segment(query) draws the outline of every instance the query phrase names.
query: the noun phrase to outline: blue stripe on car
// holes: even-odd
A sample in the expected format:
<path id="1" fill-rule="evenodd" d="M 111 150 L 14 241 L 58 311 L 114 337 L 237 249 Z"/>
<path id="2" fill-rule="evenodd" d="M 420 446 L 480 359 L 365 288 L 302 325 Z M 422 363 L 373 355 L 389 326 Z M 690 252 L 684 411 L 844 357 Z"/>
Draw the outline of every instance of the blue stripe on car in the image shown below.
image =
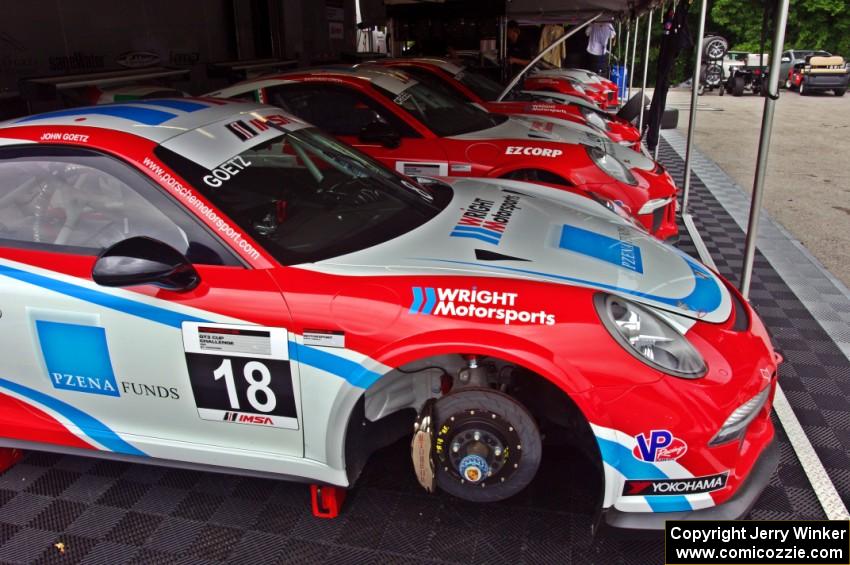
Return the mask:
<path id="1" fill-rule="evenodd" d="M 0 274 L 8 277 L 127 314 L 179 329 L 184 321 L 191 322 L 210 322 L 208 320 L 138 302 L 88 288 L 68 283 L 37 274 L 0 264 Z M 360 364 L 319 349 L 290 342 L 291 350 L 295 349 L 299 361 L 335 375 L 349 382 L 352 386 L 366 388 L 380 378 L 379 374 L 368 370 Z M 433 289 L 426 289 L 428 300 L 436 301 Z"/>
<path id="2" fill-rule="evenodd" d="M 653 464 L 637 460 L 627 448 L 619 443 L 596 436 L 597 441 L 604 462 L 616 469 L 627 479 L 634 480 L 652 480 L 669 478 L 667 474 Z M 693 508 L 685 496 L 677 495 L 665 496 L 645 496 L 646 500 L 653 512 L 689 511 Z"/>
<path id="3" fill-rule="evenodd" d="M 76 285 L 0 264 L 0 274 L 12 278 L 44 288 L 78 299 L 169 326 L 180 329 L 183 321 L 196 322 L 203 322 L 207 320 L 131 300 L 85 287 Z"/>
<path id="4" fill-rule="evenodd" d="M 422 291 L 421 287 L 412 287 L 413 297 L 413 301 L 409 310 L 409 313 L 413 314 L 417 314 L 422 306 L 423 300 Z"/>
<path id="5" fill-rule="evenodd" d="M 430 258 L 414 258 L 418 260 L 484 267 L 494 270 L 530 275 L 579 284 L 612 291 L 617 293 L 639 297 L 676 307 L 684 306 L 688 309 L 695 312 L 711 312 L 717 309 L 722 303 L 722 294 L 719 286 L 711 275 L 703 268 L 690 259 L 684 259 L 694 274 L 694 288 L 689 295 L 679 298 L 671 298 L 594 281 L 539 271 L 494 265 L 482 265 L 476 262 Z"/>
<path id="6" fill-rule="evenodd" d="M 77 108 L 49 112 L 26 117 L 19 120 L 15 123 L 22 123 L 54 118 L 93 115 L 100 115 L 124 119 L 147 125 L 159 125 L 178 116 L 176 114 L 155 109 L 134 106 L 120 105 L 106 105 L 97 107 Z"/>
<path id="7" fill-rule="evenodd" d="M 131 455 L 146 456 L 145 453 L 128 443 L 106 425 L 75 407 L 49 395 L 8 380 L 0 378 L 0 387 L 4 388 L 31 400 L 58 413 L 70 421 L 89 437 L 110 451 Z"/>
<path id="8" fill-rule="evenodd" d="M 343 378 L 353 386 L 366 389 L 379 379 L 381 375 L 367 369 L 358 363 L 319 349 L 289 341 L 290 352 L 294 351 L 299 362 L 301 363 Z"/>

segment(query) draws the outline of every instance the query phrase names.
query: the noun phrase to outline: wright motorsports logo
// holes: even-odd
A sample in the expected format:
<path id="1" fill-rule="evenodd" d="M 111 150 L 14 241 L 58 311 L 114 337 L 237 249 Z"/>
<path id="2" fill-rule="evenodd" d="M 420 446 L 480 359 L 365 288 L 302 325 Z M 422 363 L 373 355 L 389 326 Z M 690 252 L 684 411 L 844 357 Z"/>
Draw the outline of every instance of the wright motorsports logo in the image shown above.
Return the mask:
<path id="1" fill-rule="evenodd" d="M 545 310 L 535 311 L 524 310 L 517 307 L 518 293 L 471 289 L 420 287 L 412 287 L 412 300 L 409 310 L 409 314 L 429 315 L 468 318 L 490 321 L 499 321 L 507 325 L 513 323 L 545 325 L 550 326 L 556 323 L 555 314 L 549 314 Z"/>
<path id="2" fill-rule="evenodd" d="M 466 208 L 460 219 L 451 232 L 449 237 L 471 238 L 498 246 L 505 231 L 515 211 L 521 209 L 518 205 L 521 197 L 507 193 L 503 198 L 502 202 L 496 209 L 496 201 L 476 197 Z"/>

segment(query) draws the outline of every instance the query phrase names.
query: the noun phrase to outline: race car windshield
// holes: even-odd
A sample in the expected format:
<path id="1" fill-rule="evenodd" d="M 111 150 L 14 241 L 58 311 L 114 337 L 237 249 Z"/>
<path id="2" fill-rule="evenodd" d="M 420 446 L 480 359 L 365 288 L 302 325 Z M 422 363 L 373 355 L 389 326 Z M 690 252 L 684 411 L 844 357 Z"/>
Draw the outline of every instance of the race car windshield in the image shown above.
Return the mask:
<path id="1" fill-rule="evenodd" d="M 486 101 L 496 101 L 504 88 L 502 85 L 483 75 L 473 72 L 467 71 L 463 71 L 454 76 L 461 83 L 474 92 L 477 96 Z"/>
<path id="2" fill-rule="evenodd" d="M 448 95 L 417 81 L 400 93 L 396 94 L 376 86 L 379 91 L 405 110 L 440 137 L 445 137 L 459 135 L 491 128 L 504 122 L 508 117 L 491 114 L 477 107 L 465 103 L 457 97 Z"/>
<path id="3" fill-rule="evenodd" d="M 283 265 L 316 262 L 361 250 L 391 240 L 420 226 L 438 214 L 451 198 L 451 190 L 444 187 L 434 190 L 390 170 L 355 150 L 312 128 L 288 131 L 251 147 L 212 169 L 208 169 L 160 145 L 155 151 L 158 157 L 192 184 L 198 191 L 258 242 Z"/>

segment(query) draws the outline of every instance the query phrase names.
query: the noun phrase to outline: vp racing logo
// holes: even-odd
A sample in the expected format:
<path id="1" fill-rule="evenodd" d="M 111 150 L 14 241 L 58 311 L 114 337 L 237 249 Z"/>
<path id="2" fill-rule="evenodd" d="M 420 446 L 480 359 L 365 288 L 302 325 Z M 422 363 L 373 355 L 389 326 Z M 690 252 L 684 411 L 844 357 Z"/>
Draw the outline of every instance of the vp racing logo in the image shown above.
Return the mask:
<path id="1" fill-rule="evenodd" d="M 471 289 L 420 287 L 412 287 L 412 302 L 409 310 L 409 314 L 418 314 L 498 321 L 508 325 L 514 322 L 552 326 L 556 323 L 555 314 L 549 314 L 545 310 L 535 311 L 524 310 L 517 307 L 518 293 Z"/>
<path id="2" fill-rule="evenodd" d="M 648 435 L 643 433 L 634 437 L 637 443 L 633 450 L 633 456 L 640 461 L 653 462 L 673 461 L 678 459 L 686 453 L 688 448 L 687 444 L 682 440 L 673 436 L 671 432 L 667 430 L 651 430 Z"/>
<path id="3" fill-rule="evenodd" d="M 521 210 L 518 205 L 520 201 L 520 196 L 507 194 L 503 199 L 501 204 L 496 209 L 496 201 L 479 198 L 475 198 L 466 209 L 458 222 L 450 233 L 450 237 L 468 238 L 475 239 L 498 246 L 502 237 L 515 211 Z"/>

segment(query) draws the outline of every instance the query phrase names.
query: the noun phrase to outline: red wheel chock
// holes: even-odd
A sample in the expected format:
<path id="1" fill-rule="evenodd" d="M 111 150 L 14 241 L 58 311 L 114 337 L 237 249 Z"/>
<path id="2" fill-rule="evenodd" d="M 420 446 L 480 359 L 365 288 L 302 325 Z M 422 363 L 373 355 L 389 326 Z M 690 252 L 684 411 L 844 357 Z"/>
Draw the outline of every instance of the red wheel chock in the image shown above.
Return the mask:
<path id="1" fill-rule="evenodd" d="M 13 466 L 22 458 L 23 454 L 20 450 L 9 448 L 0 448 L 0 473 L 4 472 Z"/>
<path id="2" fill-rule="evenodd" d="M 314 516 L 320 518 L 336 518 L 339 514 L 347 493 L 345 488 L 327 485 L 314 485 L 311 486 L 312 511 Z"/>

